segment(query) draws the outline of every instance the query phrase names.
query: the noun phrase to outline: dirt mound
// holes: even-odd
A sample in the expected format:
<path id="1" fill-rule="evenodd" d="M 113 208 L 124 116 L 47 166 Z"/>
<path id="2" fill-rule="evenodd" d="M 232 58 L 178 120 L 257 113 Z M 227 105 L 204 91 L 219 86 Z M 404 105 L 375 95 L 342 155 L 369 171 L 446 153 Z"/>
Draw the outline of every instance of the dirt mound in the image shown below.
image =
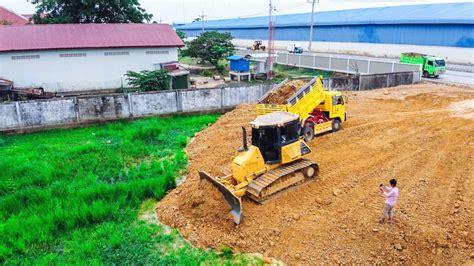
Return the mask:
<path id="1" fill-rule="evenodd" d="M 291 96 L 299 89 L 307 83 L 310 81 L 307 79 L 297 79 L 295 80 L 291 80 L 282 85 L 278 90 L 270 92 L 270 94 L 261 102 L 264 104 L 285 104 L 287 99 Z"/>
<path id="2" fill-rule="evenodd" d="M 291 264 L 373 263 L 436 264 L 460 264 L 471 261 L 474 248 L 474 168 L 472 162 L 474 158 L 474 123 L 470 120 L 452 116 L 451 104 L 474 99 L 474 90 L 442 85 L 422 84 L 399 87 L 387 90 L 349 93 L 349 120 L 339 132 L 318 137 L 309 143 L 314 152 L 308 157 L 320 164 L 321 172 L 317 180 L 287 192 L 263 205 L 243 199 L 244 220 L 240 226 L 233 225 L 228 207 L 219 192 L 208 183 L 199 181 L 197 170 L 205 170 L 214 175 L 222 175 L 229 170 L 230 163 L 241 143 L 241 126 L 246 126 L 255 116 L 254 105 L 244 105 L 224 115 L 214 124 L 197 135 L 187 149 L 190 160 L 188 179 L 176 189 L 170 192 L 157 206 L 159 221 L 177 228 L 191 242 L 201 247 L 219 247 L 225 244 L 243 252 L 259 252 Z M 398 179 L 400 190 L 399 203 L 395 210 L 396 222 L 393 226 L 377 224 L 384 201 L 378 191 L 378 184 L 394 177 Z"/>

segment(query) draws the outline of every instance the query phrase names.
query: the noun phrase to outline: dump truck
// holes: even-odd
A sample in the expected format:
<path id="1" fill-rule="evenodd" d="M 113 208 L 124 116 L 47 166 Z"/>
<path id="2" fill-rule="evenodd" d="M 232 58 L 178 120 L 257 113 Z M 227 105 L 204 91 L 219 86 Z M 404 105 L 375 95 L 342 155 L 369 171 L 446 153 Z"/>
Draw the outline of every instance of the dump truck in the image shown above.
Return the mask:
<path id="1" fill-rule="evenodd" d="M 310 141 L 316 135 L 328 132 L 336 132 L 341 128 L 341 124 L 347 120 L 346 103 L 347 105 L 347 97 L 338 91 L 329 91 L 324 88 L 321 77 L 315 77 L 300 88 L 282 104 L 266 104 L 266 99 L 273 93 L 283 87 L 288 80 L 285 80 L 272 90 L 264 95 L 260 100 L 256 107 L 257 116 L 263 115 L 278 111 L 284 111 L 297 114 L 300 118 L 301 128 L 300 134 L 303 136 L 305 141 Z"/>
<path id="2" fill-rule="evenodd" d="M 423 54 L 417 53 L 402 53 L 400 57 L 400 63 L 422 65 L 423 77 L 437 77 L 441 74 L 444 74 L 446 71 L 446 64 L 444 59 L 440 57 Z"/>
<path id="3" fill-rule="evenodd" d="M 257 117 L 251 124 L 251 146 L 247 145 L 246 129 L 242 126 L 242 146 L 233 160 L 231 166 L 231 174 L 221 177 L 215 177 L 203 171 L 199 172 L 200 179 L 209 181 L 213 185 L 223 194 L 224 198 L 230 206 L 232 216 L 235 224 L 241 224 L 243 212 L 242 205 L 242 197 L 247 197 L 259 203 L 263 203 L 288 188 L 305 183 L 315 178 L 319 172 L 318 163 L 304 158 L 312 152 L 310 148 L 299 134 L 300 128 L 300 118 L 297 114 L 279 111 Z"/>

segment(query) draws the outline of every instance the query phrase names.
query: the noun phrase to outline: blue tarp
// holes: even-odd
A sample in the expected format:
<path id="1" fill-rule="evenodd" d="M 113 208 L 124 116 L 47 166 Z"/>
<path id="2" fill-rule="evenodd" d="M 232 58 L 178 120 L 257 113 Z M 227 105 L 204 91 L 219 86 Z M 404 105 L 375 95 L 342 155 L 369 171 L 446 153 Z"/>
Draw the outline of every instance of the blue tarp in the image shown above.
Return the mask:
<path id="1" fill-rule="evenodd" d="M 228 56 L 227 59 L 232 60 L 239 60 L 243 58 L 242 56 L 236 55 L 230 55 L 232 56 Z"/>
<path id="2" fill-rule="evenodd" d="M 315 17 L 315 26 L 355 25 L 400 24 L 474 24 L 474 3 L 455 3 L 435 4 L 413 5 L 371 8 L 344 10 L 325 12 L 316 12 Z M 268 26 L 268 17 L 260 17 L 229 19 L 205 21 L 203 26 L 208 29 L 264 28 Z M 309 26 L 311 13 L 302 13 L 300 14 L 293 14 L 276 16 L 276 27 L 300 27 Z M 195 22 L 177 27 L 177 29 L 186 30 L 201 29 L 202 22 Z"/>

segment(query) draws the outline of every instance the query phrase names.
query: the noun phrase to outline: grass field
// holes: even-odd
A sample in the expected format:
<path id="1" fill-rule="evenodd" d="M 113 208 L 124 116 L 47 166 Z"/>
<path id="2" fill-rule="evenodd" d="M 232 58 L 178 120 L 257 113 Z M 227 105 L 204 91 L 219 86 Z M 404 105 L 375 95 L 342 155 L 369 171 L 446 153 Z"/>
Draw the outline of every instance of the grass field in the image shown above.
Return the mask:
<path id="1" fill-rule="evenodd" d="M 275 73 L 276 78 L 282 80 L 286 78 L 308 77 L 322 76 L 325 78 L 329 77 L 333 75 L 333 72 L 312 69 L 302 68 L 290 66 L 282 65 L 278 64 L 274 64 L 274 68 L 273 69 Z"/>
<path id="2" fill-rule="evenodd" d="M 183 240 L 176 231 L 166 232 L 163 226 L 138 219 L 139 215 L 153 209 L 155 202 L 163 197 L 168 189 L 175 187 L 176 177 L 181 175 L 186 167 L 187 161 L 184 148 L 189 138 L 217 119 L 217 115 L 166 118 L 151 118 L 129 122 L 125 121 L 79 129 L 59 130 L 15 136 L 0 136 L 0 264 L 188 264 L 226 262 L 237 260 L 242 263 L 248 257 L 232 255 L 226 248 L 224 252 L 207 251 L 193 247 Z"/>

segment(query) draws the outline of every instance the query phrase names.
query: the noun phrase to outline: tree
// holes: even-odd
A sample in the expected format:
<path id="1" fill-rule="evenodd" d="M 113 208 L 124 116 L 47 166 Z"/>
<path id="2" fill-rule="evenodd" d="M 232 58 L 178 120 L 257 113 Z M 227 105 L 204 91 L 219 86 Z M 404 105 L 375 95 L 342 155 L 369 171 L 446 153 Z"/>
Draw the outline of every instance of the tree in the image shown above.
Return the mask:
<path id="1" fill-rule="evenodd" d="M 36 5 L 36 11 L 33 17 L 33 21 L 37 24 L 81 23 L 141 23 L 145 21 L 150 21 L 152 15 L 147 13 L 144 9 L 140 7 L 138 0 L 99 0 L 95 1 L 85 0 L 31 0 L 31 3 Z"/>
<path id="2" fill-rule="evenodd" d="M 176 30 L 176 33 L 180 38 L 184 43 L 185 41 L 185 40 L 187 37 L 186 33 L 180 30 Z"/>
<path id="3" fill-rule="evenodd" d="M 216 31 L 206 31 L 192 41 L 188 42 L 187 46 L 187 50 L 186 54 L 189 56 L 201 59 L 202 61 L 207 62 L 217 67 L 219 67 L 218 61 L 228 56 L 233 53 L 234 49 L 234 45 L 231 43 L 232 37 L 230 33 L 220 33 Z"/>
<path id="4" fill-rule="evenodd" d="M 128 84 L 132 87 L 139 90 L 144 91 L 148 91 L 165 90 L 170 89 L 171 78 L 166 70 L 146 70 L 139 72 L 129 71 L 126 73 Z"/>

